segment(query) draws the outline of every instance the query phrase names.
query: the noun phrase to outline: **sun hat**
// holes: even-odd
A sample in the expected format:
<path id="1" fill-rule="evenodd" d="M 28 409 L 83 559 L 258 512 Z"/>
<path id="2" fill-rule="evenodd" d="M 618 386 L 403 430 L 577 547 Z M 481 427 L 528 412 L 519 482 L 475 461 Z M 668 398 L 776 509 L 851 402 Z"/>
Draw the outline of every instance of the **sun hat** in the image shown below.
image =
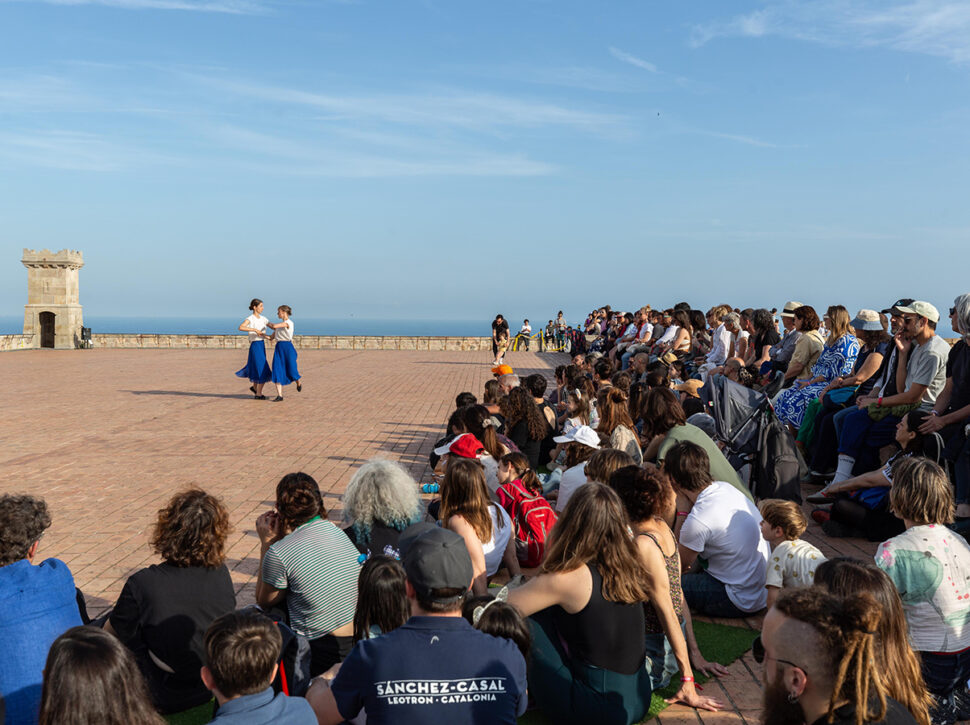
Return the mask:
<path id="1" fill-rule="evenodd" d="M 860 309 L 856 316 L 850 323 L 853 328 L 858 331 L 881 331 L 883 328 L 880 320 L 879 313 L 874 310 L 868 309 Z"/>
<path id="2" fill-rule="evenodd" d="M 907 306 L 914 302 L 914 298 L 901 298 L 887 308 L 880 311 L 884 314 L 892 314 L 894 310 L 898 310 L 903 307 Z"/>
<path id="3" fill-rule="evenodd" d="M 477 458 L 479 453 L 484 450 L 484 446 L 472 433 L 465 433 L 458 436 L 448 443 L 434 449 L 435 455 L 442 456 L 446 454 L 450 454 L 465 458 Z"/>
<path id="4" fill-rule="evenodd" d="M 600 449 L 600 441 L 599 436 L 594 429 L 585 425 L 581 425 L 570 430 L 567 434 L 553 438 L 554 442 L 561 443 L 567 443 L 576 442 L 595 449 Z"/>
<path id="5" fill-rule="evenodd" d="M 794 311 L 803 305 L 803 303 L 796 301 L 787 301 L 782 310 L 779 314 L 782 317 L 794 317 Z"/>
<path id="6" fill-rule="evenodd" d="M 703 381 L 696 379 L 689 379 L 673 387 L 673 389 L 678 391 L 687 393 L 690 397 L 700 398 L 699 389 L 705 385 Z"/>
<path id="7" fill-rule="evenodd" d="M 915 314 L 925 318 L 934 323 L 939 322 L 940 316 L 939 311 L 930 303 L 923 301 L 916 300 L 907 305 L 895 307 L 900 312 L 908 314 Z"/>
<path id="8" fill-rule="evenodd" d="M 429 598 L 433 589 L 462 589 L 461 594 L 445 599 L 435 599 L 434 601 L 444 604 L 458 601 L 470 587 L 474 573 L 471 559 L 463 538 L 455 532 L 428 522 L 420 522 L 410 526 L 400 534 L 399 543 L 402 564 L 408 580 L 420 596 Z"/>
<path id="9" fill-rule="evenodd" d="M 513 368 L 506 364 L 502 364 L 491 368 L 491 372 L 495 375 L 499 376 L 509 374 L 514 374 Z"/>

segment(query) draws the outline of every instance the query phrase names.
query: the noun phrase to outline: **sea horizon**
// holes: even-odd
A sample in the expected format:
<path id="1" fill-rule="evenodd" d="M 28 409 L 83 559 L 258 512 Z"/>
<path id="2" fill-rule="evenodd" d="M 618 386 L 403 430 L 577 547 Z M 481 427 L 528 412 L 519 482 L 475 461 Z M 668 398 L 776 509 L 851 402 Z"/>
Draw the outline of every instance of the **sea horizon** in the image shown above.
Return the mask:
<path id="1" fill-rule="evenodd" d="M 355 318 L 294 318 L 296 335 L 383 336 L 436 336 L 489 337 L 491 333 L 491 319 L 481 320 Z M 85 315 L 83 324 L 95 333 L 118 334 L 197 334 L 204 335 L 227 334 L 245 334 L 237 331 L 242 318 L 200 317 L 130 317 Z M 0 321 L 0 334 L 20 334 L 23 330 L 23 317 L 1 316 Z"/>

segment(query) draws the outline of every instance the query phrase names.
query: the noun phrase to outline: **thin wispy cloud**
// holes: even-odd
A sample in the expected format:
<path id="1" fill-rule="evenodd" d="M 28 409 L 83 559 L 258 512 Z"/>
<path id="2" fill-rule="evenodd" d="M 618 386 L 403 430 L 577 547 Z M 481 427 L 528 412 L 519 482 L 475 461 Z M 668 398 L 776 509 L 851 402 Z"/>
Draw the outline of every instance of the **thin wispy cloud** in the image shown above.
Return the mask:
<path id="1" fill-rule="evenodd" d="M 530 128 L 557 126 L 596 132 L 618 132 L 628 119 L 620 115 L 575 109 L 549 102 L 525 100 L 510 96 L 483 92 L 449 91 L 403 94 L 344 95 L 323 93 L 288 87 L 196 76 L 197 80 L 222 91 L 265 101 L 309 107 L 330 116 L 342 119 L 370 120 L 387 123 L 434 127 L 449 126 L 483 130 L 504 127 L 523 127 Z"/>
<path id="2" fill-rule="evenodd" d="M 656 65 L 650 62 L 612 46 L 609 49 L 610 54 L 615 58 L 623 62 L 655 74 L 660 72 Z"/>
<path id="3" fill-rule="evenodd" d="M 772 3 L 756 11 L 723 20 L 696 26 L 692 29 L 691 44 L 696 47 L 721 37 L 750 37 L 778 36 L 832 45 L 862 48 L 878 47 L 942 57 L 959 64 L 970 64 L 970 4 L 962 0 L 912 0 L 905 2 L 886 0 L 817 0 L 810 2 L 785 1 Z"/>
<path id="4" fill-rule="evenodd" d="M 67 130 L 53 130 L 36 132 L 0 132 L 0 168 L 6 165 L 3 160 L 22 165 L 70 171 L 101 172 L 116 172 L 148 163 L 173 163 L 177 160 L 153 152 L 125 146 L 98 134 Z"/>
<path id="5" fill-rule="evenodd" d="M 692 130 L 691 133 L 723 139 L 751 146 L 762 148 L 779 148 L 778 144 L 766 141 L 753 137 L 745 135 L 703 130 Z"/>
<path id="6" fill-rule="evenodd" d="M 75 6 L 92 5 L 131 10 L 166 10 L 237 14 L 260 14 L 268 11 L 266 5 L 256 0 L 0 0 L 0 4 L 17 2 L 22 3 L 58 5 L 63 6 Z"/>

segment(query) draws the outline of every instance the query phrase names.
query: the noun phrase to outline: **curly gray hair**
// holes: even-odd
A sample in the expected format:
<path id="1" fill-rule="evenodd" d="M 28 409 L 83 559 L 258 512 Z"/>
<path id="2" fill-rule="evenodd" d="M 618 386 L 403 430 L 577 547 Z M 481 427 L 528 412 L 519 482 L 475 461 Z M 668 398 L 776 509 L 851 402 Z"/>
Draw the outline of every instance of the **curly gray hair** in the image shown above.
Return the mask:
<path id="1" fill-rule="evenodd" d="M 349 482 L 342 499 L 344 522 L 350 524 L 361 542 L 369 541 L 371 529 L 376 522 L 401 531 L 420 520 L 421 509 L 416 482 L 401 464 L 383 459 L 372 459 L 363 464 L 356 472 Z"/>

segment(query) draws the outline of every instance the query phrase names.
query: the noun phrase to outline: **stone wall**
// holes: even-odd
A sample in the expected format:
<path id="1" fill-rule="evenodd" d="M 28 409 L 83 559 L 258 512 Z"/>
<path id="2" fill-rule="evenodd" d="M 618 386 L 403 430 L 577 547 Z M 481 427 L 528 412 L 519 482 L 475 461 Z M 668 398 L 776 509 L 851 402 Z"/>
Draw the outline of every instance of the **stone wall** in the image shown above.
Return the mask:
<path id="1" fill-rule="evenodd" d="M 296 335 L 292 341 L 297 349 L 381 350 L 427 350 L 432 351 L 451 350 L 464 351 L 491 350 L 491 337 L 458 337 L 354 336 L 322 336 Z M 187 335 L 165 334 L 114 334 L 92 333 L 92 344 L 93 348 L 166 348 L 247 349 L 249 344 L 247 335 Z M 267 347 L 271 349 L 273 344 L 268 343 Z"/>
<path id="2" fill-rule="evenodd" d="M 0 335 L 0 351 L 27 349 L 34 347 L 33 340 L 33 335 L 12 334 Z"/>

